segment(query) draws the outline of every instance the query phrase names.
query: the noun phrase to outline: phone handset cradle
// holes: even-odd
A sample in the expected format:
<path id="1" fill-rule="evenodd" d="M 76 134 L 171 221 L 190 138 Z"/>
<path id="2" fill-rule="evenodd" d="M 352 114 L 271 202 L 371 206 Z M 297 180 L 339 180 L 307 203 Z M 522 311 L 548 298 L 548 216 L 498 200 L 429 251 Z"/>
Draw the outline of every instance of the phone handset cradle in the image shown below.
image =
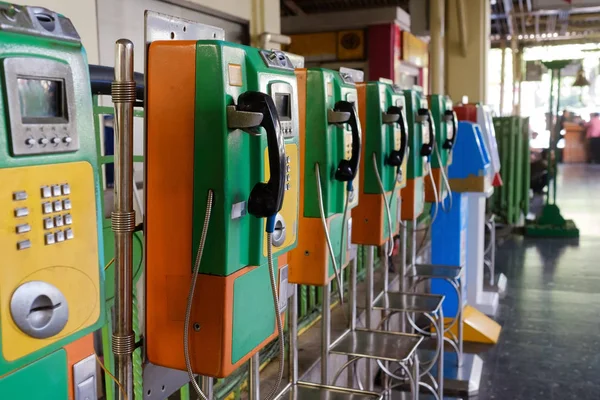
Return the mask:
<path id="1" fill-rule="evenodd" d="M 452 123 L 452 134 L 451 138 L 446 139 L 443 145 L 443 149 L 451 150 L 455 141 L 458 130 L 458 119 L 456 113 L 452 110 L 446 110 L 444 113 L 444 117 L 445 121 Z"/>
<path id="2" fill-rule="evenodd" d="M 242 93 L 239 97 L 237 106 L 228 106 L 227 111 L 228 125 L 229 129 L 242 129 L 253 135 L 258 135 L 258 128 L 262 127 L 266 131 L 270 175 L 268 182 L 258 182 L 251 191 L 248 201 L 248 212 L 258 218 L 267 218 L 267 224 L 266 229 L 269 234 L 274 232 L 277 213 L 282 209 L 284 196 L 285 174 L 286 159 L 284 142 L 277 110 L 271 96 L 261 92 L 250 91 Z"/>
<path id="3" fill-rule="evenodd" d="M 404 159 L 406 156 L 408 137 L 404 120 L 402 117 L 402 107 L 396 106 L 390 106 L 387 111 L 382 113 L 382 122 L 385 124 L 392 124 L 397 123 L 399 124 L 402 137 L 400 150 L 393 149 L 387 157 L 386 162 L 388 165 L 397 167 L 399 174 Z"/>
<path id="4" fill-rule="evenodd" d="M 342 159 L 338 164 L 334 177 L 337 181 L 347 182 L 347 191 L 353 191 L 353 182 L 357 173 L 360 160 L 361 144 L 361 129 L 358 121 L 355 107 L 351 102 L 345 101 L 337 101 L 332 111 L 328 109 L 328 124 L 336 124 L 349 123 L 352 133 L 352 143 L 351 156 L 350 160 Z"/>

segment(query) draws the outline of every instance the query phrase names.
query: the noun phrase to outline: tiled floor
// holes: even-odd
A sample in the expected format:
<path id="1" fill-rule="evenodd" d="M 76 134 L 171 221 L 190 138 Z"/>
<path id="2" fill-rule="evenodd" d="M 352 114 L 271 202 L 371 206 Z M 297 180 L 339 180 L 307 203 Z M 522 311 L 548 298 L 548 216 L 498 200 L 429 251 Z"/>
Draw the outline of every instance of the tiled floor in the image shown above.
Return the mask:
<path id="1" fill-rule="evenodd" d="M 600 400 L 600 200 L 600 166 L 566 165 L 560 167 L 558 202 L 564 217 L 574 220 L 580 230 L 580 240 L 512 238 L 500 246 L 497 252 L 496 270 L 505 274 L 508 279 L 507 295 L 501 302 L 498 320 L 503 327 L 499 343 L 481 356 L 485 361 L 483 378 L 478 400 L 498 399 L 503 400 Z"/>

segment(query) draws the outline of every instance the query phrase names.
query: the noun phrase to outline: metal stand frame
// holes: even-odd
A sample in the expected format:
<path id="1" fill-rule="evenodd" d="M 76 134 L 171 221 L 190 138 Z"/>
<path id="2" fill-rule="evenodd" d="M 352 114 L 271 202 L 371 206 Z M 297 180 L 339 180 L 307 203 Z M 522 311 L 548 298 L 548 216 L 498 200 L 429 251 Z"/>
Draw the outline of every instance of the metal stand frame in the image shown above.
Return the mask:
<path id="1" fill-rule="evenodd" d="M 505 275 L 500 273 L 497 277 L 495 273 L 495 262 L 496 240 L 496 224 L 493 213 L 485 223 L 485 227 L 489 232 L 489 241 L 484 251 L 484 266 L 487 267 L 489 273 L 488 288 L 486 289 L 491 289 L 496 292 L 501 296 L 505 294 L 507 282 L 507 279 Z"/>
<path id="2" fill-rule="evenodd" d="M 348 360 L 337 372 L 331 382 L 334 386 L 344 370 L 348 369 L 349 381 L 355 383 L 362 390 L 363 386 L 356 370 L 356 363 L 363 358 L 366 364 L 366 390 L 373 390 L 373 373 L 372 363 L 375 362 L 387 377 L 393 380 L 409 381 L 413 399 L 417 400 L 419 396 L 419 389 L 420 373 L 417 349 L 423 340 L 422 336 L 408 333 L 392 332 L 372 328 L 372 315 L 374 301 L 373 274 L 374 246 L 366 246 L 366 282 L 367 286 L 366 307 L 366 325 L 364 329 L 356 327 L 355 319 L 356 313 L 356 259 L 352 260 L 351 295 L 351 318 L 348 329 L 331 343 L 323 339 L 322 360 L 326 360 L 330 354 L 335 354 L 348 356 Z M 324 312 L 322 326 L 324 338 L 330 337 L 331 322 L 329 314 Z M 402 376 L 398 375 L 387 367 L 390 363 L 399 366 Z M 390 381 L 386 379 L 384 391 L 386 398 L 391 388 Z M 322 385 L 329 384 L 327 373 L 322 371 Z M 323 308 L 330 307 L 330 302 L 328 296 L 324 296 Z M 353 367 L 353 374 L 349 369 Z"/>

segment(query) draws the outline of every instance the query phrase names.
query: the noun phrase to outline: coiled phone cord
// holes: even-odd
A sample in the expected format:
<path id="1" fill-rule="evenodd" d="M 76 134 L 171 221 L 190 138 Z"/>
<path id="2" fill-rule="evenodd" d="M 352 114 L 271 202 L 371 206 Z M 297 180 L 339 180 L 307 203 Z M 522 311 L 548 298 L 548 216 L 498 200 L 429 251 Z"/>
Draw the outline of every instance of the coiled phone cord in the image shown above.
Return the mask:
<path id="1" fill-rule="evenodd" d="M 374 151 L 372 155 L 373 166 L 382 197 L 385 205 L 385 209 L 387 216 L 389 235 L 390 244 L 389 247 L 388 256 L 392 256 L 394 247 L 393 232 L 391 218 L 390 204 L 389 204 L 386 196 L 384 187 L 378 168 L 377 161 L 377 157 Z M 395 179 L 394 188 L 390 196 L 390 202 L 394 195 L 397 179 Z"/>
<path id="2" fill-rule="evenodd" d="M 447 213 L 451 211 L 453 205 L 452 200 L 452 192 L 446 172 L 444 167 L 442 164 L 439 148 L 436 142 L 434 142 L 434 152 L 436 153 L 436 157 L 440 166 L 440 170 L 442 178 L 442 182 L 448 191 L 449 202 L 449 206 L 447 209 L 443 200 L 441 206 L 443 211 Z"/>
<path id="3" fill-rule="evenodd" d="M 333 263 L 333 267 L 337 284 L 338 289 L 338 293 L 340 300 L 340 304 L 343 305 L 344 304 L 343 297 L 343 289 L 340 270 L 339 271 L 328 228 L 325 216 L 323 196 L 322 190 L 322 186 L 320 176 L 319 163 L 315 163 L 315 171 L 317 186 L 317 190 L 319 203 L 319 207 L 321 220 L 325 235 L 329 253 Z"/>
<path id="4" fill-rule="evenodd" d="M 186 311 L 184 323 L 184 356 L 187 370 L 190 381 L 197 395 L 204 400 L 208 400 L 206 395 L 202 391 L 195 379 L 192 369 L 189 348 L 189 327 L 190 323 L 193 299 L 203 253 L 208 229 L 212 211 L 214 193 L 210 188 L 207 197 L 207 203 L 205 217 L 197 252 L 194 267 L 192 282 L 191 281 L 186 307 Z"/>

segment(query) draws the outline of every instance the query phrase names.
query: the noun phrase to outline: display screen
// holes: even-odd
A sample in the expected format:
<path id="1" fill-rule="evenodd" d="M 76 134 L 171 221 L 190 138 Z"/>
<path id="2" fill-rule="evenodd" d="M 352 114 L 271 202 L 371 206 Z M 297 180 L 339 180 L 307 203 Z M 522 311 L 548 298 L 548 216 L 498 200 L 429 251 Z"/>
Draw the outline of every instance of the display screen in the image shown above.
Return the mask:
<path id="1" fill-rule="evenodd" d="M 66 120 L 64 101 L 64 82 L 61 80 L 55 80 L 32 78 L 23 78 L 19 77 L 17 81 L 22 121 L 24 123 L 51 123 L 61 119 Z"/>
<path id="2" fill-rule="evenodd" d="M 289 93 L 275 93 L 275 105 L 277 109 L 279 116 L 280 120 L 291 120 L 291 106 L 290 101 L 291 101 Z"/>

